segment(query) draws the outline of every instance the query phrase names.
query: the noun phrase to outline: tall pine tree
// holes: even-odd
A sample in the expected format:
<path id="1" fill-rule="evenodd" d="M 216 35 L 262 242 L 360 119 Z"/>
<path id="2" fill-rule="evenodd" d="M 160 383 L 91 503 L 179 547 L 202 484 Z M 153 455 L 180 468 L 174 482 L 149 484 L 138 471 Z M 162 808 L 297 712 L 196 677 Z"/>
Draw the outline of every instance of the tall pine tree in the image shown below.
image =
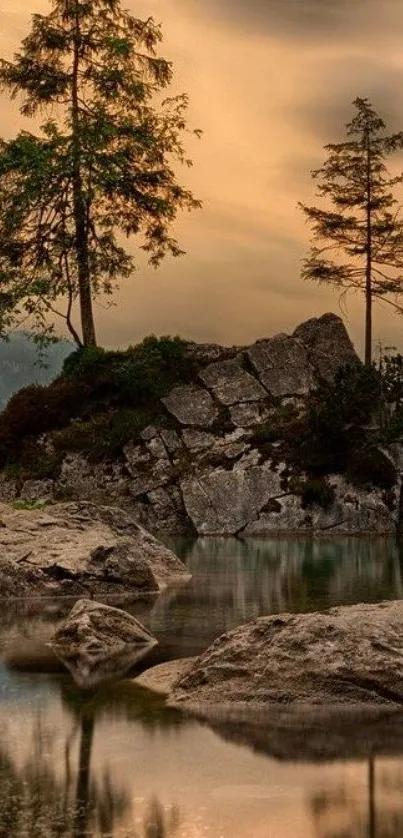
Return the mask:
<path id="1" fill-rule="evenodd" d="M 112 293 L 118 279 L 131 274 L 135 266 L 133 256 L 123 248 L 120 237 L 138 234 L 151 264 L 157 266 L 167 252 L 176 257 L 183 252 L 169 230 L 180 208 L 191 209 L 201 206 L 190 190 L 178 184 L 175 163 L 192 165 L 184 150 L 183 134 L 201 132 L 188 130 L 186 116 L 188 102 L 186 94 L 164 99 L 161 95 L 172 79 L 172 65 L 155 54 L 162 34 L 152 18 L 141 22 L 123 9 L 120 0 L 51 0 L 52 9 L 48 15 L 33 15 L 31 30 L 12 62 L 0 62 L 0 88 L 22 98 L 21 111 L 28 118 L 43 112 L 45 120 L 39 136 L 25 132 L 0 147 L 0 298 L 4 326 L 8 326 L 20 315 L 29 315 L 41 329 L 46 329 L 50 311 L 62 314 L 74 339 L 86 346 L 97 344 L 92 301 L 99 292 Z M 73 325 L 72 310 L 75 299 L 79 299 L 82 337 Z M 65 296 L 67 308 L 60 312 L 60 301 Z"/>
<path id="2" fill-rule="evenodd" d="M 312 172 L 313 178 L 318 180 L 317 194 L 325 199 L 325 209 L 299 204 L 313 229 L 313 243 L 310 254 L 303 263 L 302 278 L 335 285 L 345 293 L 351 290 L 362 292 L 365 298 L 365 363 L 370 365 L 372 358 L 372 311 L 374 298 L 384 299 L 400 310 L 395 297 L 403 292 L 403 223 L 393 189 L 403 178 L 389 175 L 385 162 L 389 154 L 403 148 L 403 132 L 385 135 L 386 124 L 374 110 L 367 99 L 357 98 L 353 103 L 356 110 L 355 116 L 346 127 L 347 140 L 326 145 L 327 159 L 322 168 Z"/>

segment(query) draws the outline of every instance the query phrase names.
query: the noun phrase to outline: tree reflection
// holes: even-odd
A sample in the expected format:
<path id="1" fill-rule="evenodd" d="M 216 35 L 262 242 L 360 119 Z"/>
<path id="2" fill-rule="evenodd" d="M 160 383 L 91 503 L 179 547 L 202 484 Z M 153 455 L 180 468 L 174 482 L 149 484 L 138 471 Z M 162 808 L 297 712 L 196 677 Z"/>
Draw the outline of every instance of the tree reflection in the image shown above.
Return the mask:
<path id="1" fill-rule="evenodd" d="M 117 827 L 124 825 L 124 838 L 173 838 L 179 826 L 178 810 L 173 806 L 166 811 L 157 798 L 152 798 L 146 810 L 141 827 L 134 824 L 131 815 L 133 807 L 132 795 L 118 785 L 109 771 L 96 778 L 92 769 L 92 760 L 97 721 L 110 713 L 115 720 L 121 716 L 128 720 L 140 722 L 151 730 L 183 724 L 183 717 L 179 712 L 165 708 L 162 697 L 150 695 L 147 691 L 124 682 L 106 685 L 104 689 L 83 693 L 66 677 L 53 679 L 60 689 L 62 704 L 72 722 L 63 742 L 51 732 L 43 713 L 37 716 L 33 726 L 29 757 L 22 758 L 8 750 L 5 741 L 0 749 L 0 838 L 98 838 L 111 838 Z"/>
<path id="2" fill-rule="evenodd" d="M 370 755 L 367 761 L 367 774 L 366 795 L 363 801 L 343 785 L 335 789 L 323 789 L 312 797 L 310 802 L 317 838 L 403 838 L 403 804 L 402 799 L 403 777 L 401 768 L 393 768 L 385 777 L 380 774 L 378 764 L 374 756 Z"/>

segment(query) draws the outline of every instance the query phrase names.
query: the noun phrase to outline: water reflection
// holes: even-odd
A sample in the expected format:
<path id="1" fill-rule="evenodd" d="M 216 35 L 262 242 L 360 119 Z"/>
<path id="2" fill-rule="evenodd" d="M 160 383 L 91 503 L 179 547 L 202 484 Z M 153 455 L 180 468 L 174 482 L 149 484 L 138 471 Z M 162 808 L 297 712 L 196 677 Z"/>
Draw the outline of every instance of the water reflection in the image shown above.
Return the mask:
<path id="1" fill-rule="evenodd" d="M 400 838 L 403 834 L 403 808 L 402 803 L 403 781 L 403 771 L 401 763 L 383 768 L 382 763 L 373 756 L 368 758 L 367 766 L 362 768 L 362 786 L 351 787 L 344 783 L 337 786 L 320 788 L 311 797 L 310 802 L 316 838 Z"/>
<path id="2" fill-rule="evenodd" d="M 129 679 L 82 693 L 45 646 L 57 623 L 71 608 L 71 602 L 15 602 L 0 609 L 0 659 L 9 661 L 7 670 L 0 667 L 0 838 L 244 838 L 400 838 L 403 834 L 403 723 L 398 715 L 354 723 L 342 738 L 337 724 L 292 725 L 289 721 L 252 726 L 248 717 L 243 722 L 227 720 L 206 726 L 166 707 L 162 698 L 134 686 Z M 284 611 L 305 611 L 362 601 L 370 602 L 403 597 L 403 554 L 390 538 L 321 540 L 207 539 L 175 545 L 194 574 L 188 584 L 165 591 L 159 598 L 133 602 L 127 609 L 150 627 L 160 644 L 146 663 L 199 653 L 221 632 L 260 615 Z"/>
<path id="3" fill-rule="evenodd" d="M 62 735 L 56 739 L 43 707 L 32 714 L 27 754 L 21 759 L 12 747 L 7 747 L 7 724 L 3 733 L 3 744 L 0 750 L 0 838 L 86 838 L 90 836 L 112 836 L 119 825 L 124 823 L 127 838 L 168 838 L 174 835 L 180 823 L 178 806 L 173 805 L 166 812 L 156 796 L 151 797 L 142 819 L 142 832 L 134 824 L 133 803 L 129 788 L 118 782 L 109 768 L 100 772 L 92 767 L 94 742 L 97 723 L 105 716 L 115 720 L 121 716 L 133 722 L 141 720 L 142 725 L 150 730 L 164 730 L 180 726 L 185 719 L 177 712 L 166 708 L 161 698 L 153 696 L 129 683 L 110 685 L 104 690 L 82 693 L 66 677 L 52 682 L 53 689 L 60 692 L 61 706 L 66 712 Z"/>
<path id="4" fill-rule="evenodd" d="M 339 604 L 376 601 L 403 597 L 403 551 L 392 538 L 368 538 L 307 539 L 200 539 L 195 542 L 176 541 L 172 544 L 186 562 L 193 575 L 188 583 L 166 590 L 157 598 L 147 598 L 122 606 L 147 625 L 160 642 L 138 671 L 150 665 L 177 657 L 186 657 L 200 653 L 221 633 L 259 616 L 272 613 L 320 610 Z M 45 605 L 37 601 L 29 603 L 11 603 L 0 610 L 0 650 L 6 646 L 15 654 L 18 665 L 31 671 L 34 665 L 38 671 L 62 671 L 61 665 L 45 645 L 53 632 L 53 624 L 67 614 L 72 602 L 50 602 Z"/>

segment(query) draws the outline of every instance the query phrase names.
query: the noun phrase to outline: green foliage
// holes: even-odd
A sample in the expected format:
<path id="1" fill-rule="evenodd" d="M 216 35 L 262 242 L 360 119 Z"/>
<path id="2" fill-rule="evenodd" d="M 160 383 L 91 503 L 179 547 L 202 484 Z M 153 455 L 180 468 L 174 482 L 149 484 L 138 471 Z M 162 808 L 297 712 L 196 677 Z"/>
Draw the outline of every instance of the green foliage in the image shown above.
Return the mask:
<path id="1" fill-rule="evenodd" d="M 94 347 L 77 349 L 64 363 L 63 373 L 71 376 L 99 393 L 106 392 L 114 395 L 115 403 L 138 406 L 157 402 L 176 383 L 190 381 L 195 373 L 195 366 L 193 361 L 187 357 L 185 342 L 178 337 L 164 336 L 160 338 L 150 335 L 140 344 L 122 352 L 107 351 Z"/>
<path id="2" fill-rule="evenodd" d="M 343 295 L 351 291 L 360 291 L 365 295 L 366 309 L 365 364 L 371 364 L 372 338 L 371 310 L 373 298 L 388 297 L 391 304 L 395 305 L 395 295 L 403 292 L 403 276 L 401 270 L 401 254 L 403 242 L 403 223 L 396 209 L 397 201 L 394 196 L 394 188 L 401 179 L 390 176 L 385 161 L 389 155 L 403 147 L 403 131 L 387 136 L 385 122 L 376 113 L 367 99 L 358 98 L 354 101 L 355 115 L 346 128 L 346 141 L 326 145 L 327 158 L 322 168 L 312 172 L 313 178 L 318 182 L 317 195 L 325 200 L 325 208 L 299 204 L 313 230 L 313 242 L 310 253 L 303 263 L 302 278 L 336 286 Z"/>
<path id="3" fill-rule="evenodd" d="M 0 465 L 6 466 L 9 475 L 41 478 L 54 477 L 58 474 L 63 454 L 68 451 L 83 452 L 92 461 L 111 459 L 120 455 L 123 447 L 129 440 L 136 439 L 143 428 L 152 422 L 165 423 L 160 398 L 176 383 L 190 381 L 195 373 L 195 364 L 187 355 L 185 342 L 178 337 L 165 336 L 160 338 L 151 335 L 140 344 L 122 352 L 108 351 L 94 347 L 79 348 L 65 360 L 62 375 L 46 387 L 34 386 L 25 388 L 14 395 L 0 417 Z M 40 441 L 42 434 L 50 434 L 54 449 L 44 447 Z"/>
<path id="4" fill-rule="evenodd" d="M 311 395 L 305 417 L 294 430 L 294 434 L 288 440 L 295 461 L 300 463 L 301 468 L 310 474 L 321 476 L 331 473 L 346 473 L 352 452 L 360 446 L 367 426 L 379 408 L 381 388 L 379 373 L 372 367 L 355 364 L 342 367 L 338 372 L 332 385 L 324 385 Z"/>
<path id="5" fill-rule="evenodd" d="M 312 478 L 305 481 L 302 485 L 300 491 L 302 508 L 306 509 L 316 504 L 326 510 L 332 505 L 335 499 L 335 491 L 328 481 L 322 478 Z"/>
<path id="6" fill-rule="evenodd" d="M 295 429 L 295 425 L 299 423 L 299 415 L 298 411 L 294 406 L 290 405 L 281 405 L 274 409 L 269 420 L 255 428 L 250 440 L 251 443 L 260 449 L 264 446 L 269 445 L 276 441 L 291 437 Z"/>
<path id="7" fill-rule="evenodd" d="M 68 452 L 79 452 L 86 456 L 89 462 L 94 463 L 118 458 L 121 454 L 124 446 L 129 442 L 138 440 L 140 433 L 146 425 L 156 421 L 156 415 L 147 411 L 120 408 L 97 415 L 86 421 L 72 421 L 65 429 L 55 432 L 52 436 L 52 442 L 57 452 L 62 455 Z M 158 417 L 158 425 L 163 424 L 163 417 Z"/>
<path id="8" fill-rule="evenodd" d="M 396 471 L 392 463 L 378 448 L 379 436 L 376 426 L 382 406 L 383 390 L 381 373 L 372 366 L 350 365 L 340 369 L 333 384 L 321 387 L 309 397 L 305 415 L 295 423 L 284 438 L 285 452 L 289 460 L 309 475 L 308 485 L 303 496 L 307 505 L 310 497 L 315 495 L 315 491 L 323 489 L 325 499 L 326 495 L 321 478 L 333 473 L 342 473 L 356 486 L 375 486 L 388 491 L 396 484 Z M 375 421 L 375 428 L 371 425 Z"/>
<path id="9" fill-rule="evenodd" d="M 200 135 L 187 127 L 187 95 L 163 96 L 173 78 L 171 63 L 157 56 L 157 49 L 162 37 L 161 30 L 151 17 L 142 22 L 123 9 L 120 0 L 54 1 L 48 15 L 34 14 L 31 29 L 12 61 L 0 60 L 0 89 L 20 98 L 22 115 L 32 117 L 44 112 L 46 119 L 37 136 L 25 131 L 0 146 L 0 328 L 8 328 L 17 319 L 29 314 L 39 332 L 49 330 L 50 314 L 61 314 L 76 343 L 96 344 L 92 306 L 93 298 L 99 294 L 112 294 L 120 278 L 132 275 L 135 265 L 132 253 L 121 245 L 122 237 L 139 236 L 139 246 L 148 256 L 150 265 L 158 266 L 166 254 L 176 257 L 184 253 L 170 231 L 179 211 L 197 209 L 201 204 L 177 179 L 178 164 L 191 165 L 184 146 L 185 134 Z M 80 302 L 82 341 L 72 321 L 73 303 Z M 66 301 L 65 309 L 60 311 L 60 298 Z"/>
<path id="10" fill-rule="evenodd" d="M 24 510 L 42 510 L 46 505 L 46 501 L 32 500 L 24 500 L 20 499 L 22 500 L 17 500 L 13 502 L 14 508 Z"/>

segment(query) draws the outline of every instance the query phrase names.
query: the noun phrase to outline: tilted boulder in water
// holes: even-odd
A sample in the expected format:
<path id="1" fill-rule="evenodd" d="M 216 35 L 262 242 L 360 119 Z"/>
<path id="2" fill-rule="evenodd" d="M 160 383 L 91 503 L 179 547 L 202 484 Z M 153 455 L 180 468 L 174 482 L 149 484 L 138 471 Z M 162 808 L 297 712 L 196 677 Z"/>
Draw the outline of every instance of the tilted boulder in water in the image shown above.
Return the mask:
<path id="1" fill-rule="evenodd" d="M 136 618 L 122 610 L 90 600 L 83 599 L 77 602 L 67 618 L 56 631 L 50 643 L 50 647 L 70 671 L 76 683 L 83 688 L 92 687 L 104 681 L 121 677 L 138 661 L 147 655 L 157 644 L 157 640 Z"/>
<path id="2" fill-rule="evenodd" d="M 304 614 L 285 614 L 263 617 L 219 637 L 174 686 L 170 699 L 180 706 L 197 708 L 249 703 L 253 715 L 253 706 L 294 709 L 309 713 L 325 708 L 368 706 L 403 709 L 403 601 L 332 608 L 328 612 Z"/>

